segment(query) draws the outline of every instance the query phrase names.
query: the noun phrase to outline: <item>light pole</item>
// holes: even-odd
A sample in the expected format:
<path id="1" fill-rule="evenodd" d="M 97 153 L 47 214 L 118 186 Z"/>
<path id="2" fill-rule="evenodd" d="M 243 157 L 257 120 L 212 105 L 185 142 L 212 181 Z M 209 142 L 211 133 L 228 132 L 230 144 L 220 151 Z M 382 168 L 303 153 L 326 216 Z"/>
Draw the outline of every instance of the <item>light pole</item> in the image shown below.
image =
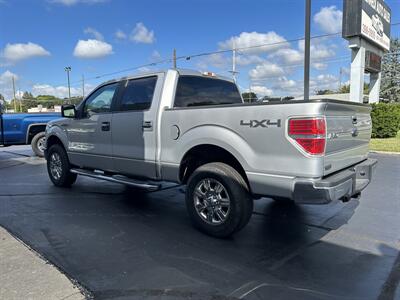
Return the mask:
<path id="1" fill-rule="evenodd" d="M 304 100 L 309 100 L 309 91 L 310 69 L 310 41 L 311 13 L 311 0 L 305 0 L 306 1 L 305 18 L 305 29 L 304 60 Z"/>
<path id="2" fill-rule="evenodd" d="M 70 66 L 66 66 L 64 70 L 67 72 L 68 88 L 68 98 L 69 102 L 71 98 L 70 87 L 70 76 L 69 74 L 71 70 L 72 70 Z"/>

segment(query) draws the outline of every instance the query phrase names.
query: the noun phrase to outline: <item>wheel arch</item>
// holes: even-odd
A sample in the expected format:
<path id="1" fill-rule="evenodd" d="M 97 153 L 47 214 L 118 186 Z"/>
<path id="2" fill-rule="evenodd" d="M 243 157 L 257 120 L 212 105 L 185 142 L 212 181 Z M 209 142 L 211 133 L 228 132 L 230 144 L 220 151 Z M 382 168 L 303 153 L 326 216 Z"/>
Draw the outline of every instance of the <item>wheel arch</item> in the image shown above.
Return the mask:
<path id="1" fill-rule="evenodd" d="M 53 145 L 58 144 L 64 148 L 65 151 L 66 149 L 61 139 L 56 135 L 51 135 L 47 137 L 46 142 L 46 148 L 48 149 Z"/>
<path id="2" fill-rule="evenodd" d="M 34 136 L 39 133 L 41 132 L 45 132 L 46 127 L 46 123 L 37 123 L 33 124 L 30 124 L 27 129 L 26 138 L 26 143 L 27 145 L 31 144 L 31 142 Z"/>
<path id="3" fill-rule="evenodd" d="M 184 154 L 179 166 L 179 179 L 181 183 L 186 184 L 188 179 L 195 169 L 196 169 L 202 165 L 213 162 L 219 162 L 224 163 L 232 167 L 242 176 L 250 191 L 250 186 L 245 170 L 240 162 L 231 152 L 220 146 L 213 144 L 199 144 L 191 148 Z"/>

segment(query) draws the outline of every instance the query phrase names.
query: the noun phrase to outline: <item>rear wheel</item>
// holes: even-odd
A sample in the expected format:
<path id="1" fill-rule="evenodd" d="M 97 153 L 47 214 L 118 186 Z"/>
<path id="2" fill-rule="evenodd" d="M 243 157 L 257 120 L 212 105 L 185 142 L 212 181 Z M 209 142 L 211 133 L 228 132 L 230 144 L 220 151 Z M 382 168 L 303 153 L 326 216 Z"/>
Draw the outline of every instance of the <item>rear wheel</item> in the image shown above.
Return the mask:
<path id="1" fill-rule="evenodd" d="M 223 163 L 210 163 L 199 167 L 193 173 L 189 179 L 186 191 L 186 204 L 188 212 L 195 227 L 204 232 L 210 235 L 221 238 L 228 237 L 243 228 L 248 222 L 251 216 L 253 208 L 253 201 L 250 196 L 246 183 L 240 174 L 230 166 Z"/>
<path id="2" fill-rule="evenodd" d="M 67 154 L 65 150 L 61 145 L 55 144 L 50 147 L 48 151 L 47 160 L 47 168 L 50 179 L 55 186 L 62 187 L 69 187 L 75 182 L 77 178 L 77 174 L 71 173 L 70 170 L 70 165 Z"/>
<path id="3" fill-rule="evenodd" d="M 43 132 L 39 132 L 32 138 L 31 145 L 33 151 L 36 155 L 40 157 L 44 157 L 45 143 L 45 133 Z"/>

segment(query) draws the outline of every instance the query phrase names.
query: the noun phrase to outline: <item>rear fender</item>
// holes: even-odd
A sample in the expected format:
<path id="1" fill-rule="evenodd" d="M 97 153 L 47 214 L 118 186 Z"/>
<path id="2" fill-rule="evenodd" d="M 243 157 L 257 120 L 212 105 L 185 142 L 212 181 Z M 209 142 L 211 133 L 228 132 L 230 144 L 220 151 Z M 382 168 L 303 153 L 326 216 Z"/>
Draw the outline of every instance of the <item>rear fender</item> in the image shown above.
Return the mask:
<path id="1" fill-rule="evenodd" d="M 176 161 L 181 161 L 187 152 L 194 147 L 207 144 L 217 146 L 224 149 L 233 155 L 241 165 L 244 170 L 248 170 L 248 165 L 247 160 L 255 159 L 255 154 L 253 150 L 245 140 L 239 135 L 228 128 L 216 125 L 202 125 L 190 129 L 182 134 L 178 141 L 180 145 L 173 150 L 179 149 L 179 153 Z M 246 153 L 246 160 L 243 156 L 242 153 Z"/>

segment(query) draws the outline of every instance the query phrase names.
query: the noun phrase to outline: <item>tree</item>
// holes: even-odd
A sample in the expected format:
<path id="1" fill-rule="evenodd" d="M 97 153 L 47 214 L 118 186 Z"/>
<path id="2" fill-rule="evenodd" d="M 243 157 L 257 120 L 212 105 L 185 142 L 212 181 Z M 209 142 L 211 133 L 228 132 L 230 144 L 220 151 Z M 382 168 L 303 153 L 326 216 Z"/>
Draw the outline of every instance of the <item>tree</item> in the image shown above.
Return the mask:
<path id="1" fill-rule="evenodd" d="M 54 97 L 56 96 L 50 95 L 39 95 L 35 98 L 38 100 L 56 100 L 59 98 Z"/>
<path id="2" fill-rule="evenodd" d="M 341 86 L 336 92 L 333 93 L 343 94 L 350 93 L 350 86 L 349 84 Z M 365 83 L 364 84 L 364 91 L 363 89 L 364 94 L 368 94 L 369 92 L 369 84 Z"/>
<path id="3" fill-rule="evenodd" d="M 341 94 L 345 94 L 350 93 L 350 86 L 349 84 L 347 85 L 343 85 L 338 89 L 337 93 Z"/>
<path id="4" fill-rule="evenodd" d="M 4 96 L 1 94 L 0 95 L 0 100 L 5 100 Z"/>
<path id="5" fill-rule="evenodd" d="M 258 101 L 258 99 L 257 95 L 253 92 L 244 92 L 243 94 L 242 92 L 242 97 L 245 103 L 246 102 L 254 102 Z"/>
<path id="6" fill-rule="evenodd" d="M 23 100 L 28 99 L 34 99 L 33 95 L 32 94 L 32 93 L 25 91 L 23 94 L 22 99 L 25 99 Z"/>
<path id="7" fill-rule="evenodd" d="M 390 52 L 384 55 L 382 63 L 382 79 L 381 84 L 380 97 L 384 99 L 385 102 L 400 102 L 400 38 L 396 38 L 391 40 L 391 48 Z"/>
<path id="8" fill-rule="evenodd" d="M 315 91 L 316 95 L 321 95 L 334 94 L 335 92 L 331 90 L 327 89 L 323 89 L 325 90 L 317 90 Z"/>

